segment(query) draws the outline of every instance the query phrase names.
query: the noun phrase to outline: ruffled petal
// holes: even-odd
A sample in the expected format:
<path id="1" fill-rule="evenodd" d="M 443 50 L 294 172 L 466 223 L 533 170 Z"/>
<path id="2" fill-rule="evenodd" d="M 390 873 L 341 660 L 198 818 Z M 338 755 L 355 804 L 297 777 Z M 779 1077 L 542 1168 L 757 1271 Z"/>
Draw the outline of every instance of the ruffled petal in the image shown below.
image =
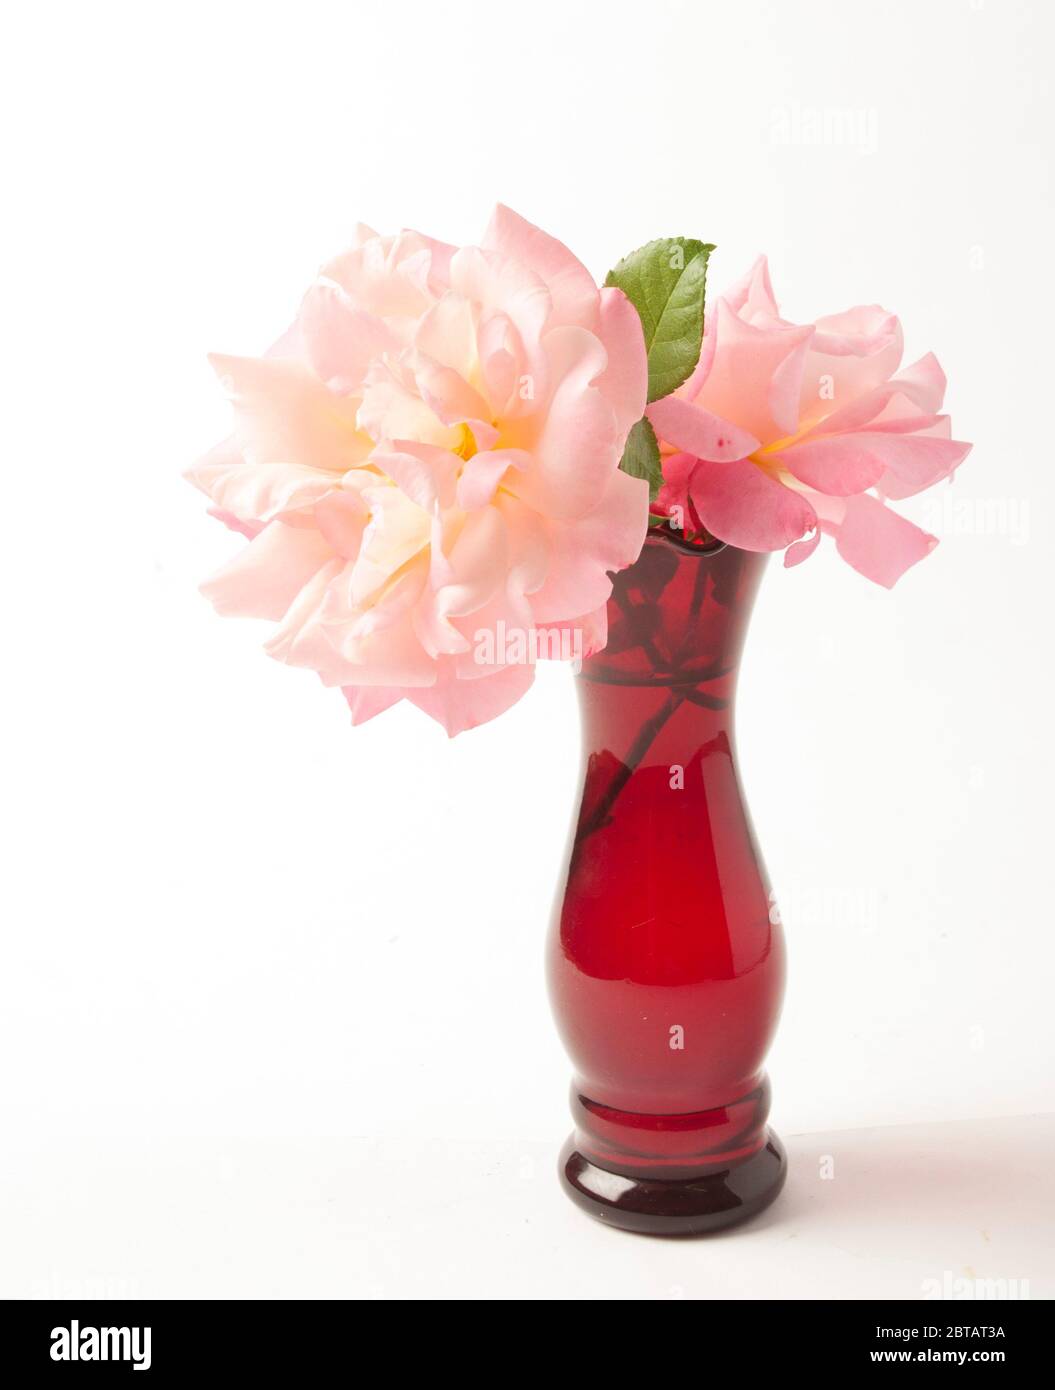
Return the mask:
<path id="1" fill-rule="evenodd" d="M 797 426 L 803 367 L 813 328 L 776 326 L 754 327 L 738 317 L 723 299 L 717 305 L 714 358 L 696 403 L 716 415 L 734 422 L 766 445 L 794 432 Z"/>
<path id="2" fill-rule="evenodd" d="M 916 424 L 934 425 L 933 417 L 918 417 L 917 422 L 912 420 L 893 422 L 888 426 L 833 435 L 820 435 L 773 455 L 797 478 L 809 486 L 833 495 L 846 495 L 863 492 L 876 485 L 887 486 L 900 497 L 912 495 L 951 475 L 970 451 L 970 445 L 934 435 L 910 433 Z"/>
<path id="3" fill-rule="evenodd" d="M 316 503 L 314 509 L 314 520 L 319 533 L 334 553 L 349 561 L 354 561 L 358 555 L 365 529 L 369 521 L 369 510 L 357 492 L 342 489 L 330 492 Z"/>
<path id="4" fill-rule="evenodd" d="M 548 288 L 542 279 L 526 265 L 476 247 L 467 247 L 459 250 L 451 261 L 451 283 L 455 291 L 474 301 L 482 321 L 496 314 L 504 314 L 516 328 L 522 342 L 526 345 L 537 343 L 550 316 L 552 303 Z"/>
<path id="5" fill-rule="evenodd" d="M 504 520 L 494 508 L 484 508 L 470 514 L 449 551 L 446 581 L 437 588 L 429 588 L 415 611 L 415 628 L 425 650 L 433 657 L 458 654 L 469 650 L 471 642 L 452 619 L 479 613 L 496 595 L 504 592 L 508 568 Z"/>
<path id="6" fill-rule="evenodd" d="M 380 714 L 400 701 L 404 696 L 404 691 L 399 688 L 344 686 L 342 692 L 346 699 L 351 713 L 353 726 L 357 726 Z"/>
<path id="7" fill-rule="evenodd" d="M 341 473 L 360 463 L 373 445 L 355 424 L 358 400 L 334 394 L 305 365 L 288 358 L 247 358 L 212 354 L 209 360 L 227 389 L 236 413 L 237 439 L 247 463 L 256 466 L 284 465 Z"/>
<path id="8" fill-rule="evenodd" d="M 607 364 L 594 383 L 612 407 L 620 434 L 624 437 L 644 413 L 647 399 L 648 381 L 647 355 L 640 318 L 633 305 L 622 291 L 609 286 L 600 292 L 600 316 L 598 333 L 607 355 Z"/>
<path id="9" fill-rule="evenodd" d="M 972 446 L 965 442 L 927 435 L 900 433 L 871 432 L 858 434 L 855 438 L 863 441 L 867 449 L 885 465 L 884 480 L 896 479 L 900 497 L 913 495 L 949 477 L 968 455 Z"/>
<path id="10" fill-rule="evenodd" d="M 457 483 L 456 499 L 459 508 L 470 510 L 488 505 L 509 469 L 514 468 L 522 472 L 530 463 L 530 455 L 522 450 L 505 449 L 490 451 L 482 451 L 469 458 Z"/>
<path id="11" fill-rule="evenodd" d="M 818 438 L 780 452 L 775 456 L 796 478 L 819 491 L 834 495 L 847 495 L 863 492 L 873 486 L 883 475 L 886 465 L 880 453 L 869 445 L 867 435 L 851 434 Z"/>
<path id="12" fill-rule="evenodd" d="M 733 311 L 750 323 L 769 324 L 779 320 L 779 312 L 773 291 L 767 257 L 760 254 L 746 275 L 729 290 L 721 296 Z"/>
<path id="13" fill-rule="evenodd" d="M 326 686 L 426 687 L 436 682 L 436 663 L 424 652 L 414 630 L 412 618 L 414 603 L 425 582 L 425 565 L 412 565 L 372 596 L 372 605 L 366 613 L 348 608 L 349 567 L 338 558 L 325 565 L 299 594 L 265 648 L 269 655 L 286 664 L 314 669 Z"/>
<path id="14" fill-rule="evenodd" d="M 208 452 L 185 475 L 207 494 L 222 514 L 234 517 L 248 529 L 259 528 L 276 517 L 303 512 L 312 507 L 331 490 L 340 486 L 342 480 L 332 473 L 297 464 L 254 465 L 246 462 L 238 449 L 222 445 Z"/>
<path id="15" fill-rule="evenodd" d="M 449 287 L 451 259 L 455 248 L 412 231 L 404 231 L 393 237 L 377 237 L 363 241 L 325 264 L 320 272 L 322 277 L 336 282 L 347 292 L 357 308 L 391 321 L 417 321 Z"/>
<path id="16" fill-rule="evenodd" d="M 617 468 L 623 445 L 614 412 L 602 393 L 592 384 L 607 366 L 607 356 L 597 336 L 578 327 L 561 327 L 547 334 L 543 345 L 554 390 L 534 418 L 525 421 L 520 433 L 510 433 L 510 443 L 529 452 L 532 462 L 509 484 L 512 491 L 538 510 L 556 518 L 571 519 L 591 510 L 611 473 Z"/>
<path id="17" fill-rule="evenodd" d="M 382 353 L 398 351 L 402 345 L 398 337 L 381 317 L 356 308 L 348 294 L 334 283 L 319 280 L 308 291 L 300 309 L 300 324 L 308 360 L 317 376 L 344 394 L 359 390 L 371 361 Z"/>
<path id="18" fill-rule="evenodd" d="M 941 410 L 946 387 L 946 377 L 934 353 L 929 353 L 898 373 L 894 380 L 900 390 L 911 398 L 922 412 L 933 415 Z"/>
<path id="19" fill-rule="evenodd" d="M 443 423 L 419 391 L 412 368 L 405 370 L 403 364 L 387 357 L 373 363 L 369 369 L 362 390 L 362 401 L 358 411 L 358 424 L 373 441 L 385 444 L 396 439 L 413 439 L 422 443 L 448 449 L 456 449 L 461 439 L 460 427 Z"/>
<path id="20" fill-rule="evenodd" d="M 201 590 L 221 615 L 281 620 L 301 590 L 333 557 L 333 551 L 317 531 L 275 523 L 267 526 L 223 569 L 201 586 Z"/>
<path id="21" fill-rule="evenodd" d="M 573 637 L 573 650 L 577 641 L 581 649 L 577 654 L 583 661 L 603 650 L 608 641 L 607 601 L 592 611 L 574 618 L 559 622 L 549 621 L 546 626 L 561 632 L 567 631 Z"/>
<path id="22" fill-rule="evenodd" d="M 428 550 L 432 537 L 432 527 L 428 512 L 419 506 L 398 487 L 380 485 L 363 490 L 361 496 L 370 510 L 370 522 L 363 534 L 362 542 L 351 576 L 349 593 L 352 604 L 364 604 L 374 600 L 387 583 L 410 561 Z"/>
<path id="23" fill-rule="evenodd" d="M 596 609 L 608 599 L 612 588 L 610 573 L 627 567 L 639 556 L 648 528 L 648 483 L 618 470 L 613 472 L 595 508 L 586 516 L 567 523 L 552 519 L 545 524 L 550 548 L 545 582 L 531 595 L 532 610 L 537 625 L 562 620 Z"/>
<path id="24" fill-rule="evenodd" d="M 410 500 L 430 514 L 441 508 L 449 507 L 454 502 L 456 482 L 463 461 L 458 455 L 448 450 L 415 442 L 414 440 L 393 440 L 389 448 L 378 448 L 370 457 L 371 465 L 387 475 Z"/>
<path id="25" fill-rule="evenodd" d="M 476 370 L 478 359 L 475 318 L 472 304 L 465 296 L 449 291 L 423 316 L 414 333 L 414 346 L 425 357 L 468 381 Z"/>
<path id="26" fill-rule="evenodd" d="M 458 680 L 454 678 L 438 681 L 432 688 L 407 690 L 407 699 L 443 726 L 450 737 L 486 723 L 502 714 L 526 694 L 534 679 L 534 667 L 527 664 L 504 667 L 485 677 L 474 680 Z"/>
<path id="27" fill-rule="evenodd" d="M 519 333 L 509 317 L 503 313 L 493 313 L 479 324 L 477 343 L 484 391 L 488 397 L 495 418 L 526 413 L 527 402 L 520 397 L 520 389 L 527 374 L 527 361 Z M 543 383 L 537 383 L 539 389 L 532 394 L 541 395 Z"/>
<path id="28" fill-rule="evenodd" d="M 843 313 L 818 319 L 804 367 L 801 391 L 801 412 L 804 420 L 818 418 L 841 404 L 852 400 L 887 382 L 900 363 L 903 347 L 902 329 L 897 317 L 877 305 L 855 307 Z"/>
<path id="29" fill-rule="evenodd" d="M 497 204 L 483 240 L 483 246 L 530 268 L 547 287 L 552 303 L 552 326 L 563 323 L 594 327 L 598 306 L 598 290 L 588 270 L 563 243 L 539 229 L 502 204 Z"/>
<path id="30" fill-rule="evenodd" d="M 490 407 L 480 394 L 456 371 L 420 353 L 415 353 L 412 360 L 412 368 L 419 393 L 440 421 L 449 426 L 465 424 L 472 429 L 478 445 L 488 447 L 494 442 L 497 433 L 490 422 Z"/>

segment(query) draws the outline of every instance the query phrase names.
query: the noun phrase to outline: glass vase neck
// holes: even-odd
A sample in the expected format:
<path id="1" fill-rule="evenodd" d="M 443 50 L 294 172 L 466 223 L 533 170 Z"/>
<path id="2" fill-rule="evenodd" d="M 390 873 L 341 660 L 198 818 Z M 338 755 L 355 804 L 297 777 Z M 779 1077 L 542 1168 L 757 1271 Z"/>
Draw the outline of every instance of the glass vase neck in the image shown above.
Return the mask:
<path id="1" fill-rule="evenodd" d="M 604 650 L 584 663 L 580 679 L 611 685 L 693 687 L 735 677 L 753 604 L 768 556 L 723 545 L 703 551 L 661 535 L 651 535 L 634 565 L 613 577 L 613 592 L 608 604 L 608 641 Z"/>

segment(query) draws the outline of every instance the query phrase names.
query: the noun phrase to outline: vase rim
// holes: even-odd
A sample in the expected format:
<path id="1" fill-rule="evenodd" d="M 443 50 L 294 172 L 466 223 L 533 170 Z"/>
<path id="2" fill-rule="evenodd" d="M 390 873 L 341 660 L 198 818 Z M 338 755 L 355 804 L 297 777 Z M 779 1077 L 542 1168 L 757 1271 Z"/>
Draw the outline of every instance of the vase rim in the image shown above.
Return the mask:
<path id="1" fill-rule="evenodd" d="M 663 543 L 683 554 L 696 556 L 701 558 L 713 556 L 730 547 L 727 542 L 715 539 L 705 545 L 699 545 L 694 542 L 686 540 L 670 531 L 658 529 L 648 531 L 645 543 Z"/>

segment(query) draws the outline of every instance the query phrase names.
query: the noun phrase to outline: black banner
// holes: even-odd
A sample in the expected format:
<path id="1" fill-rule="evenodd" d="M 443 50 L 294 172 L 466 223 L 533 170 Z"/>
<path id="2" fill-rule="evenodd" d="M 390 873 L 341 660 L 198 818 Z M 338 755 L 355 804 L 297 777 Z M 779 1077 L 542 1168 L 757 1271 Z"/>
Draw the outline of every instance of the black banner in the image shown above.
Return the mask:
<path id="1" fill-rule="evenodd" d="M 313 1377 L 372 1368 L 379 1356 L 390 1356 L 393 1374 L 407 1370 L 404 1340 L 392 1346 L 378 1327 L 377 1307 L 373 1303 L 225 1301 L 89 1302 L 0 1303 L 2 1346 L 0 1369 L 9 1385 L 35 1385 L 42 1377 L 59 1377 L 74 1385 L 84 1377 L 187 1385 L 189 1376 L 205 1373 L 231 1383 L 250 1375 Z M 970 1301 L 825 1303 L 805 1301 L 716 1301 L 687 1324 L 667 1313 L 659 1326 L 671 1329 L 670 1366 L 683 1368 L 689 1353 L 710 1375 L 724 1365 L 754 1372 L 772 1367 L 787 1372 L 886 1370 L 1012 1368 L 1020 1375 L 1035 1364 L 1050 1340 L 1047 1303 Z M 436 1358 L 432 1374 L 485 1373 L 493 1364 L 495 1335 L 514 1339 L 518 1370 L 527 1365 L 524 1331 L 501 1332 L 491 1317 L 478 1336 L 470 1340 L 462 1329 L 438 1346 L 432 1339 L 411 1338 L 414 1347 L 432 1345 Z M 655 1361 L 655 1375 L 664 1375 L 666 1358 L 649 1342 L 640 1351 Z M 553 1347 L 547 1347 L 547 1369 L 553 1373 Z"/>

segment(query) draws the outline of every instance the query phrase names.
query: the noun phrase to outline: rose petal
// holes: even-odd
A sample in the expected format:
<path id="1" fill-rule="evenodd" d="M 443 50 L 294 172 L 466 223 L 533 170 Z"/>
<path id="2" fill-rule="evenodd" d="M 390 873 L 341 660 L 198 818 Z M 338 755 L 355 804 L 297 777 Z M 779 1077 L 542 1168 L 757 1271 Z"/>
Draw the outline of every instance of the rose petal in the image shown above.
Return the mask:
<path id="1" fill-rule="evenodd" d="M 214 507 L 207 509 L 207 514 L 219 521 L 229 529 L 238 533 L 250 540 L 259 535 L 263 527 L 260 523 L 243 521 L 229 511 Z"/>
<path id="2" fill-rule="evenodd" d="M 908 521 L 868 494 L 847 499 L 844 517 L 835 534 L 837 548 L 841 556 L 853 567 L 868 578 L 888 588 L 892 587 L 906 570 L 927 555 L 939 543 L 936 538 Z"/>
<path id="3" fill-rule="evenodd" d="M 343 686 L 342 690 L 351 711 L 353 726 L 357 726 L 378 715 L 400 701 L 404 695 L 404 691 L 398 688 Z"/>
<path id="4" fill-rule="evenodd" d="M 816 526 L 816 512 L 804 497 L 768 476 L 760 467 L 749 461 L 723 464 L 700 459 L 693 473 L 690 485 L 691 499 L 706 529 L 715 537 L 746 550 L 759 551 L 781 550 Z"/>
<path id="5" fill-rule="evenodd" d="M 530 664 L 506 667 L 481 679 L 462 681 L 453 678 L 439 682 L 427 689 L 407 690 L 407 699 L 443 726 L 450 738 L 492 720 L 515 704 L 529 689 L 534 679 L 534 669 Z"/>
<path id="6" fill-rule="evenodd" d="M 850 434 L 818 438 L 779 452 L 775 457 L 798 479 L 819 491 L 835 495 L 846 495 L 863 492 L 874 485 L 885 471 L 886 464 L 877 449 L 869 446 L 869 437 L 855 432 Z"/>
<path id="7" fill-rule="evenodd" d="M 784 555 L 784 568 L 790 568 L 796 566 L 811 556 L 816 549 L 820 541 L 823 532 L 819 524 L 812 535 L 789 546 Z"/>
<path id="8" fill-rule="evenodd" d="M 728 462 L 747 457 L 760 447 L 760 443 L 754 436 L 697 405 L 672 395 L 655 402 L 648 407 L 647 415 L 661 440 L 696 457 L 718 462 Z"/>

